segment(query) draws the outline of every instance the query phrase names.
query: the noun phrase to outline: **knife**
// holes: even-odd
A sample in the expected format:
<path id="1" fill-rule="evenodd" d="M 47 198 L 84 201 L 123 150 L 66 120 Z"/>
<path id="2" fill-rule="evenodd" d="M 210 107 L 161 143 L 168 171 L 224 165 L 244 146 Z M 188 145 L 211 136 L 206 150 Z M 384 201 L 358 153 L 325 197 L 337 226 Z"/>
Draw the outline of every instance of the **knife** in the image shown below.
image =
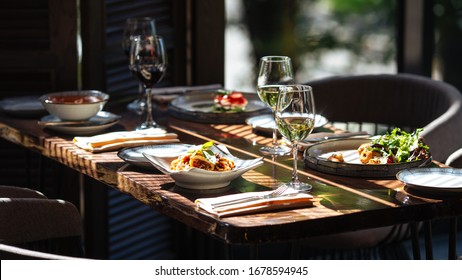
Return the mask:
<path id="1" fill-rule="evenodd" d="M 317 142 L 334 139 L 351 138 L 349 137 L 359 136 L 368 137 L 370 136 L 367 132 L 363 131 L 359 132 L 351 132 L 338 134 L 334 134 L 322 137 L 311 138 L 307 138 L 302 141 L 303 142 Z"/>

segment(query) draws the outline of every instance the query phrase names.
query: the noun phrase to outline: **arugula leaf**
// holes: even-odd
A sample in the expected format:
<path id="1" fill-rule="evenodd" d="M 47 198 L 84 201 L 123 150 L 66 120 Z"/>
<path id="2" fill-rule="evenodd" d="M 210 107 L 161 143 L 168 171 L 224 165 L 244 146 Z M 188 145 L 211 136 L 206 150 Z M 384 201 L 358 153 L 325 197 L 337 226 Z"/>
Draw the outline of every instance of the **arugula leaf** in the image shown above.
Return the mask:
<path id="1" fill-rule="evenodd" d="M 394 130 L 372 141 L 372 145 L 378 146 L 381 148 L 379 149 L 385 157 L 391 156 L 395 158 L 397 162 L 408 162 L 413 160 L 420 159 L 415 157 L 415 153 L 419 154 L 422 150 L 425 155 L 429 155 L 429 147 L 425 145 L 419 135 L 424 130 L 421 128 L 417 128 L 414 132 L 410 133 L 405 132 L 398 128 L 395 128 Z"/>

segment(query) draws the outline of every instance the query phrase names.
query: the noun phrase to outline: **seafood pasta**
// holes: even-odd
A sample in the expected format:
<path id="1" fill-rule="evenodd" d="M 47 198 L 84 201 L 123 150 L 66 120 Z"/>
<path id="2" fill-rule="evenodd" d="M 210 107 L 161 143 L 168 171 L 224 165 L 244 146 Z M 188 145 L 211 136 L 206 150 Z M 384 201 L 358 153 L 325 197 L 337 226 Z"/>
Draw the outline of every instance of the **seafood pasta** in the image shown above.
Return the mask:
<path id="1" fill-rule="evenodd" d="M 181 155 L 176 159 L 172 161 L 170 165 L 170 169 L 174 171 L 188 170 L 192 168 L 198 168 L 211 171 L 228 171 L 232 170 L 235 166 L 234 161 L 230 159 L 225 157 L 218 153 L 214 153 L 211 148 L 214 146 L 213 141 L 208 142 L 189 151 L 185 154 Z"/>

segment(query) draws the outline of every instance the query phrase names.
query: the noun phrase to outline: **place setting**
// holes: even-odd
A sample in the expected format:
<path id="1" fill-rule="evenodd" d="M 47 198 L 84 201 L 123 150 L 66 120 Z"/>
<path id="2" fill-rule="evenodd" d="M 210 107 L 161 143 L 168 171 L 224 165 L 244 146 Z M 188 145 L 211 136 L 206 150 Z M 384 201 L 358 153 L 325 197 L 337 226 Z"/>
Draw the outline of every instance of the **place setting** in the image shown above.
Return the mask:
<path id="1" fill-rule="evenodd" d="M 145 168 L 156 169 L 172 178 L 180 189 L 196 193 L 195 195 L 217 193 L 213 191 L 229 190 L 227 188 L 231 182 L 250 170 L 255 169 L 263 164 L 263 158 L 241 159 L 233 156 L 224 145 L 211 142 L 207 142 L 201 145 L 180 144 L 150 145 L 123 149 L 118 153 L 119 157 L 131 164 Z M 198 211 L 203 211 L 220 218 L 256 213 L 313 206 L 313 196 L 295 188 L 289 183 L 280 186 L 277 190 L 261 191 L 256 191 L 199 198 L 194 200 Z"/>

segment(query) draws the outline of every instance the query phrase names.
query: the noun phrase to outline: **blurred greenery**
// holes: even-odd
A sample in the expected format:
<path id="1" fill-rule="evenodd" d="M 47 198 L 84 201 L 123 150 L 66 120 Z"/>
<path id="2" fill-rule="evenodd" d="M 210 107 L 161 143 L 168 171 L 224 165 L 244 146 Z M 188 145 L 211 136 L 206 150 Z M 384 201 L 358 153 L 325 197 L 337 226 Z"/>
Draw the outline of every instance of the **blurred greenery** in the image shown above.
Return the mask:
<path id="1" fill-rule="evenodd" d="M 253 49 L 252 54 L 254 60 L 254 74 L 260 57 L 267 55 L 286 55 L 292 57 L 295 73 L 301 83 L 320 76 L 370 73 L 379 72 L 396 72 L 396 0 L 242 0 L 244 10 L 240 24 L 247 28 Z M 434 70 L 441 75 L 442 79 L 462 90 L 462 57 L 459 53 L 462 48 L 462 0 L 434 0 L 435 64 Z"/>
<path id="2" fill-rule="evenodd" d="M 436 58 L 443 80 L 453 85 L 462 91 L 462 81 L 461 77 L 462 73 L 462 56 L 459 54 L 462 49 L 462 0 L 435 0 L 434 12 L 435 16 L 435 35 L 436 47 L 435 45 Z"/>
<path id="3" fill-rule="evenodd" d="M 394 20 L 395 22 L 394 7 L 395 1 L 383 0 L 356 0 L 352 1 L 336 0 L 269 0 L 249 1 L 243 0 L 244 10 L 243 20 L 248 29 L 253 48 L 256 65 L 260 57 L 267 55 L 286 55 L 292 57 L 294 66 L 296 72 L 307 60 L 312 61 L 314 67 L 320 67 L 322 56 L 327 50 L 347 50 L 353 57 L 350 62 L 352 70 L 357 62 L 386 64 L 395 59 Z"/>

